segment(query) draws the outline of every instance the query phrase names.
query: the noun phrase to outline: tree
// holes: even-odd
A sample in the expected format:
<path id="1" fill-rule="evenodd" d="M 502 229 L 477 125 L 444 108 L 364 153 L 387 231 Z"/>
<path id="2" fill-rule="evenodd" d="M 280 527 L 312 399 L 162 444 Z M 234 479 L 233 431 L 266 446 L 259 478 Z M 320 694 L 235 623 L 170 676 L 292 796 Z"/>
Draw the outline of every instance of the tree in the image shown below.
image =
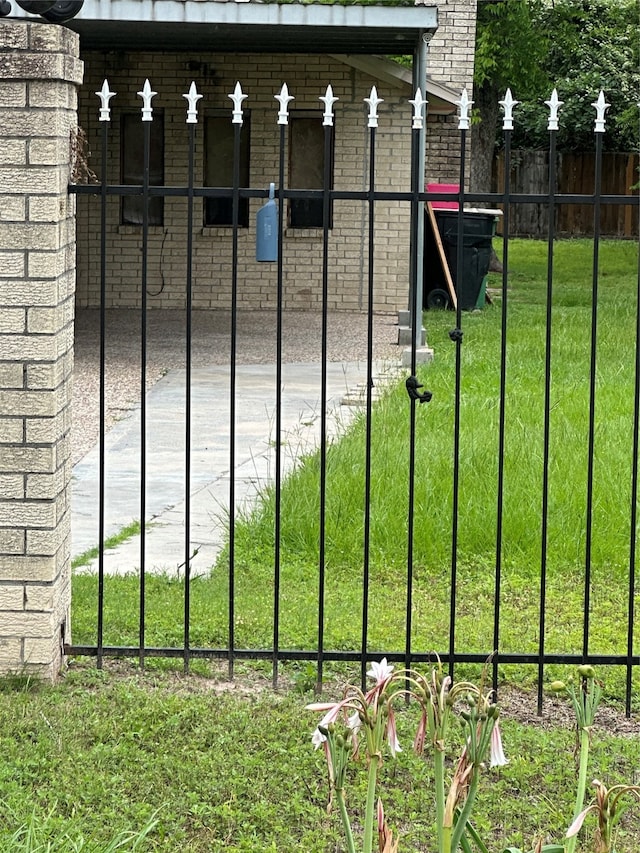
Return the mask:
<path id="1" fill-rule="evenodd" d="M 500 114 L 499 102 L 509 87 L 515 98 L 521 101 L 543 90 L 549 79 L 543 70 L 543 61 L 548 52 L 547 35 L 536 27 L 543 5 L 542 0 L 479 0 L 478 7 L 474 79 L 474 108 L 478 120 L 472 126 L 472 153 L 470 182 L 472 191 L 486 192 L 491 190 L 491 173 L 495 150 L 498 121 Z"/>
<path id="2" fill-rule="evenodd" d="M 594 112 L 590 107 L 602 89 L 611 107 L 607 114 L 607 131 L 602 139 L 605 150 L 630 151 L 638 148 L 640 131 L 637 102 L 640 91 L 640 39 L 638 35 L 640 8 L 637 0 L 557 0 L 534 11 L 538 30 L 552 34 L 544 64 L 548 77 L 547 89 L 519 107 L 513 135 L 513 146 L 525 148 L 545 148 L 548 144 L 547 120 L 548 111 L 543 102 L 555 87 L 563 103 L 557 145 L 559 150 L 587 151 L 593 149 Z"/>

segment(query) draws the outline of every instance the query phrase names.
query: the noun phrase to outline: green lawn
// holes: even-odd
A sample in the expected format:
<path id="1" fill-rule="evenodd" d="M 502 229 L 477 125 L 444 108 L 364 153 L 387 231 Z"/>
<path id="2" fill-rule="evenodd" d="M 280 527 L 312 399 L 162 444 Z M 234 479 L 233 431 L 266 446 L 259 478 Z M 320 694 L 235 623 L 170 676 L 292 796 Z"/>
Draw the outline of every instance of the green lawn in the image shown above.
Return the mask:
<path id="1" fill-rule="evenodd" d="M 544 369 L 546 322 L 546 243 L 516 240 L 510 242 L 508 307 L 500 646 L 503 652 L 536 652 L 538 645 L 542 511 Z M 627 637 L 638 248 L 631 242 L 604 241 L 600 249 L 589 651 L 625 655 Z M 559 242 L 556 249 L 552 317 L 552 365 L 545 649 L 550 653 L 581 652 L 584 598 L 592 258 L 590 241 Z M 463 315 L 456 650 L 483 653 L 492 650 L 498 479 L 498 429 L 502 308 L 499 296 L 483 312 Z M 456 316 L 447 311 L 425 314 L 429 342 L 435 349 L 435 362 L 420 369 L 420 378 L 433 393 L 432 402 L 417 409 L 413 578 L 412 646 L 423 651 L 448 648 L 451 547 L 455 345 L 448 338 Z M 403 651 L 407 594 L 407 531 L 409 476 L 409 403 L 402 381 L 375 406 L 373 422 L 368 648 Z M 332 443 L 327 454 L 326 553 L 324 644 L 327 649 L 359 649 L 362 627 L 365 425 L 361 416 L 340 442 Z M 283 648 L 317 648 L 318 628 L 319 458 L 305 457 L 282 491 L 280 643 Z M 270 648 L 273 634 L 274 494 L 268 490 L 256 511 L 235 525 L 235 642 L 238 647 Z M 226 555 L 208 578 L 197 578 L 192 585 L 191 644 L 203 647 L 227 645 L 228 576 Z M 181 646 L 183 585 L 179 580 L 147 577 L 147 643 Z M 137 644 L 138 580 L 133 577 L 105 579 L 105 644 Z M 73 588 L 73 642 L 95 643 L 96 577 L 76 576 Z M 618 670 L 606 678 L 612 696 L 622 696 L 624 673 Z M 520 669 L 508 676 L 530 681 L 536 673 Z"/>
<path id="2" fill-rule="evenodd" d="M 88 663 L 74 665 L 57 688 L 0 680 L 0 850 L 9 853 L 76 853 L 105 853 L 114 834 L 144 828 L 155 816 L 158 822 L 140 849 L 165 853 L 275 852 L 334 853 L 344 850 L 337 813 L 327 814 L 326 770 L 322 751 L 314 752 L 310 738 L 318 716 L 303 709 L 312 697 L 294 690 L 276 694 L 268 689 L 269 678 L 239 664 L 237 689 L 221 692 L 217 681 L 154 669 L 141 676 L 125 664 L 109 665 L 103 673 Z M 494 852 L 501 853 L 507 842 L 531 849 L 537 837 L 560 841 L 569 823 L 575 795 L 575 736 L 569 721 L 563 724 L 552 711 L 553 719 L 523 724 L 506 714 L 502 720 L 503 742 L 510 764 L 488 773 L 481 786 L 474 821 Z M 407 723 L 416 715 L 413 707 L 399 715 L 398 724 L 403 751 L 396 763 L 386 758 L 381 776 L 386 815 L 395 834 L 400 833 L 402 852 L 434 853 L 435 843 L 431 761 L 413 755 Z M 615 733 L 596 726 L 589 772 L 610 784 L 632 780 L 640 768 L 640 737 Z M 640 810 L 625 815 L 618 844 L 618 853 L 634 853 L 640 832 Z M 365 772 L 349 772 L 349 809 L 361 819 L 365 795 Z M 20 825 L 31 825 L 37 844 L 13 841 Z M 593 824 L 589 822 L 588 845 L 577 850 L 590 853 Z M 295 676 L 293 667 L 284 676 Z"/>
<path id="3" fill-rule="evenodd" d="M 270 664 L 236 662 L 236 686 L 222 690 L 225 668 L 195 660 L 192 676 L 181 675 L 179 663 L 151 659 L 144 674 L 128 663 L 110 662 L 99 672 L 92 661 L 75 661 L 59 687 L 44 687 L 19 676 L 0 680 L 0 850 L 15 853 L 108 853 L 115 850 L 339 853 L 343 848 L 336 814 L 327 812 L 326 771 L 322 755 L 310 746 L 316 715 L 303 711 L 316 675 L 312 664 L 280 664 L 282 692 L 270 691 Z M 510 252 L 501 645 L 505 651 L 535 651 L 537 644 L 541 530 L 542 434 L 546 245 L 514 240 Z M 601 247 L 591 603 L 591 651 L 622 654 L 626 651 L 637 259 L 637 245 L 605 242 Z M 558 244 L 553 309 L 553 356 L 546 648 L 552 652 L 580 651 L 583 616 L 591 260 L 588 242 Z M 464 315 L 456 648 L 486 652 L 492 646 L 497 494 L 497 435 L 501 310 L 498 299 L 480 314 Z M 511 844 L 530 850 L 538 839 L 561 841 L 571 817 L 576 779 L 575 732 L 559 698 L 551 701 L 544 719 L 535 718 L 534 668 L 503 667 L 501 696 L 518 699 L 502 716 L 503 741 L 510 764 L 486 774 L 473 820 L 494 853 Z M 437 360 L 419 373 L 434 399 L 418 409 L 412 643 L 418 649 L 447 648 L 449 624 L 454 346 L 447 337 L 455 316 L 432 312 L 425 319 Z M 373 418 L 369 649 L 403 649 L 406 599 L 409 402 L 401 384 L 376 405 Z M 363 530 L 364 421 L 360 419 L 328 452 L 324 646 L 337 649 L 358 649 L 361 632 Z M 283 648 L 316 648 L 318 632 L 318 458 L 310 456 L 286 482 L 282 496 L 280 639 Z M 235 563 L 235 645 L 270 648 L 273 635 L 274 494 L 267 492 L 257 511 L 237 523 Z M 398 728 L 404 750 L 397 763 L 385 759 L 382 781 L 386 815 L 405 852 L 434 853 L 435 844 L 431 765 L 408 748 L 411 707 L 399 713 Z M 615 714 L 615 701 L 596 720 L 589 773 L 608 784 L 638 782 L 640 743 L 637 727 Z M 192 580 L 191 644 L 195 647 L 227 646 L 228 553 L 208 576 Z M 150 575 L 146 580 L 147 643 L 182 646 L 184 582 Z M 133 576 L 105 578 L 105 644 L 137 644 L 139 581 Z M 96 641 L 97 579 L 79 574 L 73 578 L 72 640 L 79 644 Z M 622 819 L 617 853 L 637 853 L 640 814 L 637 808 Z M 349 776 L 349 810 L 362 820 L 366 774 Z M 623 696 L 623 671 L 600 667 L 610 702 Z M 344 666 L 326 667 L 327 695 L 338 695 L 338 679 L 359 674 Z M 593 820 L 576 848 L 593 853 Z M 139 832 L 157 821 L 140 847 L 121 833 Z M 635 668 L 633 721 L 638 721 L 640 674 Z M 567 676 L 566 667 L 548 667 L 547 677 Z"/>

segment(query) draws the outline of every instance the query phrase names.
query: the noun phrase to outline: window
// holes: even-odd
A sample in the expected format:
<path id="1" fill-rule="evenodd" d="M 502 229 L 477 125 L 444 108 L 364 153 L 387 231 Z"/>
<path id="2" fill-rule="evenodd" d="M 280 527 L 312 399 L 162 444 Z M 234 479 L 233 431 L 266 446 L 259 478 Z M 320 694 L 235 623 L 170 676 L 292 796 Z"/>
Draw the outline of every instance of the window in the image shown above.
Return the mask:
<path id="1" fill-rule="evenodd" d="M 233 188 L 234 149 L 235 128 L 227 110 L 218 115 L 214 114 L 205 118 L 205 149 L 204 182 L 207 187 Z M 228 198 L 205 198 L 204 224 L 208 226 L 233 226 L 233 198 Z M 239 186 L 249 188 L 250 116 L 245 110 L 240 136 L 239 171 Z M 242 227 L 249 227 L 249 198 L 239 198 L 238 224 Z"/>
<path id="2" fill-rule="evenodd" d="M 138 185 L 143 184 L 144 154 L 144 128 L 146 123 L 142 122 L 140 112 L 122 114 L 121 137 L 121 179 L 123 184 Z M 153 121 L 149 123 L 150 131 L 149 182 L 151 186 L 160 186 L 164 184 L 164 123 L 162 113 L 154 109 Z M 121 223 L 139 225 L 143 223 L 143 196 L 123 196 L 121 202 Z M 163 225 L 164 199 L 160 197 L 151 197 L 148 203 L 148 225 Z"/>
<path id="3" fill-rule="evenodd" d="M 322 123 L 322 118 L 316 114 L 290 113 L 289 185 L 291 189 L 324 189 L 325 152 L 325 128 Z M 289 206 L 289 226 L 295 228 L 304 228 L 323 227 L 323 198 L 317 199 L 291 199 Z M 334 140 L 333 127 L 331 131 L 330 170 L 330 188 L 333 188 L 333 150 Z M 330 210 L 330 227 L 332 227 L 332 210 Z"/>

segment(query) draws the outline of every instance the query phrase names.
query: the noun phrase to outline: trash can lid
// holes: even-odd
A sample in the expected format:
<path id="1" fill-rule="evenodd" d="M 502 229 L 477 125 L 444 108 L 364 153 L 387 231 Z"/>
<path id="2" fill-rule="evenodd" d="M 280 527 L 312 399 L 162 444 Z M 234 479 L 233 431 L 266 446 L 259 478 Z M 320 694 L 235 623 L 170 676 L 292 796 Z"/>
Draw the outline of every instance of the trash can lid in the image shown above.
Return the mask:
<path id="1" fill-rule="evenodd" d="M 490 215 L 498 217 L 503 215 L 503 211 L 499 209 L 470 208 L 464 208 L 464 214 Z"/>
<path id="2" fill-rule="evenodd" d="M 437 183 L 427 183 L 426 188 L 427 192 L 437 192 L 449 194 L 455 194 L 459 193 L 459 184 Z M 435 210 L 458 210 L 459 206 L 458 201 L 449 201 L 441 200 L 441 201 L 432 201 L 432 208 Z"/>

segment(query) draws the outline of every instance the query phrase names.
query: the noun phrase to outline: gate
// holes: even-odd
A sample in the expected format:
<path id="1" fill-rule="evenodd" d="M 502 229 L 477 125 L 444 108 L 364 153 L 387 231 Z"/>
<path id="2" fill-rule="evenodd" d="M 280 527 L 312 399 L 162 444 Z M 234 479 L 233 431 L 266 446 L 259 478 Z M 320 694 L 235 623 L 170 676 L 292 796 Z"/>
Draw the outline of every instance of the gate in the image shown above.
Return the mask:
<path id="1" fill-rule="evenodd" d="M 613 479 L 623 494 L 625 558 L 593 548 L 603 505 L 611 497 L 600 483 L 603 412 L 597 402 L 612 377 L 602 372 L 602 358 L 618 358 L 602 345 L 599 326 L 602 276 L 600 222 L 603 205 L 638 205 L 638 198 L 601 193 L 602 136 L 607 106 L 602 95 L 596 105 L 594 193 L 587 195 L 558 194 L 553 168 L 559 102 L 555 93 L 550 102 L 550 174 L 547 194 L 514 194 L 510 186 L 510 137 L 515 103 L 508 91 L 504 100 L 505 174 L 502 192 L 472 195 L 465 190 L 470 101 L 463 92 L 460 103 L 459 191 L 452 195 L 424 189 L 422 158 L 425 102 L 419 89 L 407 110 L 411 139 L 410 185 L 387 192 L 375 187 L 379 96 L 374 88 L 367 99 L 367 160 L 362 189 L 333 189 L 331 171 L 335 98 L 330 86 L 322 97 L 324 146 L 322 187 L 312 189 L 287 187 L 285 163 L 289 92 L 283 85 L 274 114 L 280 133 L 274 219 L 265 224 L 261 248 L 277 265 L 274 442 L 274 481 L 257 506 L 262 525 L 272 530 L 270 551 L 258 557 L 269 565 L 270 586 L 266 592 L 252 574 L 257 561 L 242 550 L 252 533 L 238 507 L 235 471 L 238 419 L 247 402 L 240 394 L 237 355 L 238 292 L 242 282 L 239 230 L 247 199 L 269 199 L 270 189 L 245 187 L 241 177 L 244 93 L 239 84 L 232 95 L 233 186 L 196 186 L 193 163 L 198 142 L 198 93 L 194 84 L 186 95 L 187 181 L 181 187 L 151 181 L 153 93 L 148 81 L 141 91 L 143 164 L 141 184 L 114 184 L 107 181 L 112 93 L 106 80 L 99 95 L 102 141 L 99 183 L 70 185 L 69 190 L 100 208 L 100 419 L 95 642 L 82 641 L 66 646 L 67 654 L 96 656 L 99 667 L 106 656 L 182 658 L 186 669 L 197 658 L 227 659 L 231 678 L 238 659 L 270 661 L 274 684 L 284 661 L 309 661 L 320 685 L 327 662 L 356 662 L 364 682 L 368 660 L 382 656 L 410 667 L 437 653 L 453 675 L 456 668 L 490 661 L 496 689 L 504 667 L 525 665 L 537 682 L 539 711 L 546 670 L 557 664 L 587 662 L 616 668 L 630 715 L 632 687 L 640 675 L 639 636 L 635 625 L 640 384 L 640 320 L 638 291 L 619 293 L 616 300 L 631 303 L 621 335 L 626 336 L 625 363 L 633 368 L 620 392 L 625 399 L 623 428 L 627 464 Z M 169 582 L 180 590 L 180 626 L 158 634 L 165 642 L 149 643 L 150 576 L 146 566 L 149 466 L 155 449 L 147 444 L 147 284 L 153 204 L 164 198 L 183 199 L 186 206 L 185 280 L 185 410 L 184 573 Z M 224 590 L 224 605 L 211 632 L 223 642 L 193 642 L 199 617 L 194 611 L 194 596 L 204 581 L 191 573 L 192 429 L 192 276 L 196 203 L 221 199 L 231 210 L 231 293 L 229 350 L 228 537 L 225 553 L 212 573 Z M 139 199 L 141 259 L 139 535 L 139 573 L 127 581 L 127 607 L 135 595 L 137 639 L 128 643 L 111 643 L 105 620 L 112 580 L 105 571 L 107 462 L 105 418 L 106 285 L 109 275 L 106 251 L 106 210 L 112 199 Z M 449 343 L 439 343 L 452 385 L 444 420 L 429 426 L 440 393 L 435 368 L 420 365 L 420 334 L 424 276 L 428 284 L 433 258 L 423 261 L 424 204 L 453 199 L 458 204 L 456 266 L 461 271 L 465 262 L 465 204 L 499 205 L 503 208 L 502 275 L 490 310 L 498 322 L 491 379 L 470 405 L 492 411 L 490 433 L 481 434 L 482 447 L 474 446 L 474 428 L 480 419 L 466 403 L 476 368 L 464 352 L 482 338 L 481 317 L 461 311 L 434 315 L 427 325 L 448 330 Z M 317 469 L 317 492 L 308 496 L 316 522 L 298 538 L 316 541 L 312 619 L 300 610 L 309 600 L 295 597 L 310 582 L 308 571 L 295 576 L 296 558 L 290 543 L 291 528 L 307 524 L 306 511 L 284 475 L 283 412 L 283 283 L 287 260 L 283 240 L 288 210 L 302 216 L 314 209 L 322 224 L 319 446 L 295 470 Z M 328 412 L 327 340 L 333 204 L 342 199 L 360 203 L 366 215 L 367 349 L 360 457 L 354 463 L 363 492 L 351 505 L 335 501 L 334 484 L 348 472 L 343 460 L 337 473 Z M 391 201 L 410 209 L 410 342 L 400 380 L 403 416 L 386 427 L 403 442 L 406 503 L 394 512 L 405 535 L 386 556 L 379 512 L 391 485 L 379 472 L 381 409 L 394 391 L 375 403 L 373 337 L 375 291 L 379 284 L 375 258 L 375 226 L 378 207 Z M 584 360 L 585 373 L 574 378 L 585 413 L 580 445 L 557 443 L 555 420 L 556 323 L 568 320 L 557 308 L 557 288 L 571 271 L 556 272 L 555 211 L 559 205 L 589 205 L 594 213 L 590 279 L 574 292 L 589 292 L 590 322 L 582 354 L 561 353 L 560 362 Z M 507 234 L 514 204 L 546 204 L 550 231 L 544 249 L 542 345 L 527 356 L 538 381 L 534 427 L 523 426 L 522 414 L 511 409 L 511 318 L 521 321 L 527 291 L 516 292 L 511 272 L 513 245 Z M 537 566 L 529 568 L 529 583 L 524 582 L 508 521 L 516 503 L 511 484 L 522 478 L 528 455 L 535 456 L 534 476 L 540 479 L 535 497 Z M 465 479 L 472 477 L 493 546 L 491 554 L 468 543 Z M 336 528 L 355 522 L 359 555 L 357 572 L 336 543 Z M 562 538 L 564 503 L 571 504 L 584 484 L 583 502 L 577 513 L 568 512 L 564 524 L 582 523 L 563 532 L 576 543 L 572 562 L 551 536 Z M 614 601 L 618 612 L 615 636 L 601 636 L 595 612 Z M 438 615 L 445 629 L 424 630 L 435 614 L 438 583 L 447 589 L 447 613 Z M 575 490 L 556 469 L 563 457 L 578 454 Z M 489 610 L 490 636 L 469 640 L 469 632 Z M 392 643 L 384 640 L 386 617 L 402 624 Z M 556 596 L 568 584 L 575 595 L 570 612 Z M 285 625 L 296 618 L 305 624 L 293 644 Z M 436 483 L 447 485 L 430 506 L 425 491 Z M 433 527 L 431 517 L 445 503 L 447 524 Z M 439 564 L 443 550 L 428 551 L 433 538 L 446 545 L 446 565 Z M 514 613 L 527 611 L 526 627 L 514 628 Z M 449 448 L 436 463 L 434 447 L 442 441 Z M 572 624 L 559 639 L 553 621 Z M 389 589 L 402 603 L 383 599 Z M 509 462 L 518 445 L 523 459 Z M 609 586 L 616 589 L 610 600 L 602 593 Z"/>

